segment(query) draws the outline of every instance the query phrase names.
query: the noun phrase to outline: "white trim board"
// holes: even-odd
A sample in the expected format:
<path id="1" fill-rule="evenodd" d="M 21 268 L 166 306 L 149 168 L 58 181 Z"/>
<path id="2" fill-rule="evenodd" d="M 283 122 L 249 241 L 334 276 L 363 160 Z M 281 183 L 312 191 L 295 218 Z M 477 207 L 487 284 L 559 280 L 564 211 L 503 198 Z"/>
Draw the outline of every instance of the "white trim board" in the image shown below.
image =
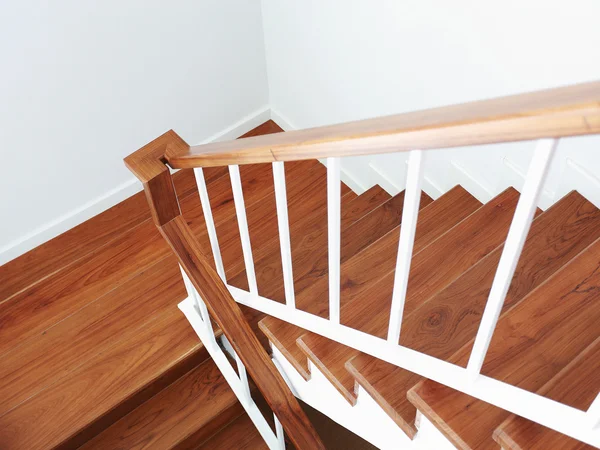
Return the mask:
<path id="1" fill-rule="evenodd" d="M 50 240 L 106 210 L 142 190 L 142 185 L 133 177 L 128 180 L 99 196 L 12 241 L 0 248 L 0 266 L 22 255 L 36 247 Z M 265 105 L 254 112 L 242 118 L 226 128 L 199 143 L 200 144 L 235 139 L 265 122 L 271 118 L 271 111 L 269 106 Z"/>

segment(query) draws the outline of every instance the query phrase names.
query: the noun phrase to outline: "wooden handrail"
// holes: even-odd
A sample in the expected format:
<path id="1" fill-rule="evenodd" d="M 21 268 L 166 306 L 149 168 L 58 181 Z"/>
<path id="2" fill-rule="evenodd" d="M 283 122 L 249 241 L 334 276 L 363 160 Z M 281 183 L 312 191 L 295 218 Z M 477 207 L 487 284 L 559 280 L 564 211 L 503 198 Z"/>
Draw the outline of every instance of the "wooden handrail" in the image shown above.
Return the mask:
<path id="1" fill-rule="evenodd" d="M 325 448 L 313 427 L 291 391 L 252 330 L 239 307 L 216 272 L 211 266 L 190 229 L 181 215 L 170 173 L 165 163 L 165 152 L 169 149 L 179 151 L 190 147 L 174 132 L 169 131 L 126 158 L 124 162 L 142 183 L 147 197 L 155 224 L 171 247 L 192 283 L 206 304 L 210 314 L 230 342 L 269 405 L 278 418 L 291 441 L 299 449 L 321 449 Z"/>
<path id="2" fill-rule="evenodd" d="M 208 167 L 234 164 L 261 163 L 342 156 L 351 156 L 423 149 L 442 148 L 528 140 L 550 137 L 562 137 L 600 133 L 600 81 L 576 85 L 408 113 L 315 128 L 184 148 L 172 147 L 165 153 L 169 165 L 174 168 Z"/>

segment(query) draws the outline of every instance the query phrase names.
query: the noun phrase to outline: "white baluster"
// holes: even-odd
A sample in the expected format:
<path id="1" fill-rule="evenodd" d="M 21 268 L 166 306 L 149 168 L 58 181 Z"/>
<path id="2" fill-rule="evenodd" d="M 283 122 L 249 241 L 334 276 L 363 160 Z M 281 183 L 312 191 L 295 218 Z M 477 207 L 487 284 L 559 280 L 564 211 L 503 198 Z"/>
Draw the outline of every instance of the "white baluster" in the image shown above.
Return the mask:
<path id="1" fill-rule="evenodd" d="M 408 171 L 402 216 L 398 251 L 390 314 L 390 319 L 387 340 L 397 345 L 399 339 L 411 263 L 421 195 L 421 187 L 423 176 L 423 155 L 421 150 L 414 150 L 409 153 L 408 166 Z"/>
<path id="2" fill-rule="evenodd" d="M 469 360 L 467 370 L 470 378 L 474 379 L 479 375 L 500 314 L 534 216 L 537 206 L 538 199 L 548 170 L 558 142 L 556 139 L 541 139 L 537 143 L 518 204 L 511 224 L 498 266 Z"/>
<path id="3" fill-rule="evenodd" d="M 206 332 L 207 342 L 203 342 L 207 348 L 210 346 L 214 348 L 218 347 L 214 334 L 214 332 L 208 311 L 206 305 L 193 285 L 185 270 L 180 266 L 181 273 L 188 296 L 192 298 L 195 305 L 198 309 L 199 314 Z"/>
<path id="4" fill-rule="evenodd" d="M 327 160 L 327 198 L 328 230 L 328 265 L 329 287 L 329 319 L 335 323 L 340 323 L 340 253 L 341 227 L 340 223 L 341 193 L 340 168 L 340 158 L 330 156 Z"/>
<path id="5" fill-rule="evenodd" d="M 258 295 L 257 283 L 255 273 L 251 246 L 245 206 L 239 169 L 238 165 L 230 165 L 229 170 L 235 207 L 238 223 L 247 277 L 250 292 L 255 295 Z"/>
<path id="6" fill-rule="evenodd" d="M 286 188 L 285 170 L 283 162 L 272 162 L 273 169 L 274 183 L 277 213 L 280 244 L 286 304 L 292 308 L 295 308 L 295 298 L 293 276 L 291 249 Z"/>
<path id="7" fill-rule="evenodd" d="M 273 414 L 274 418 L 276 433 L 277 440 L 279 445 L 278 450 L 285 450 L 285 436 L 283 428 L 279 420 L 275 414 Z"/>
<path id="8" fill-rule="evenodd" d="M 221 255 L 214 222 L 210 203 L 204 176 L 202 168 L 195 168 L 194 172 L 198 188 L 203 213 L 207 229 L 209 239 L 217 272 L 223 281 L 226 281 L 224 268 Z"/>
<path id="9" fill-rule="evenodd" d="M 236 351 L 235 354 L 235 358 L 237 366 L 238 372 L 239 377 L 242 385 L 243 393 L 243 397 L 242 401 L 245 401 L 247 405 L 252 401 L 249 384 L 248 377 L 245 366 L 244 366 Z"/>

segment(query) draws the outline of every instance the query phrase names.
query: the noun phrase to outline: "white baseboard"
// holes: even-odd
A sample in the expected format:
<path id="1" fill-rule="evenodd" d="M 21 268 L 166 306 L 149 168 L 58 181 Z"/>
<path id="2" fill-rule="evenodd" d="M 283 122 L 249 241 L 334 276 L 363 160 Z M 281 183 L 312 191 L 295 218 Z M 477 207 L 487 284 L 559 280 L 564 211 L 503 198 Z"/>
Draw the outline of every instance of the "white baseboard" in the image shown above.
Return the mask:
<path id="1" fill-rule="evenodd" d="M 141 184 L 133 177 L 120 185 L 74 209 L 54 219 L 0 248 L 0 266 L 74 227 L 128 198 L 142 189 Z M 199 144 L 234 139 L 253 129 L 271 118 L 270 106 L 266 105 L 256 111 L 242 118 L 223 130 L 204 140 Z"/>

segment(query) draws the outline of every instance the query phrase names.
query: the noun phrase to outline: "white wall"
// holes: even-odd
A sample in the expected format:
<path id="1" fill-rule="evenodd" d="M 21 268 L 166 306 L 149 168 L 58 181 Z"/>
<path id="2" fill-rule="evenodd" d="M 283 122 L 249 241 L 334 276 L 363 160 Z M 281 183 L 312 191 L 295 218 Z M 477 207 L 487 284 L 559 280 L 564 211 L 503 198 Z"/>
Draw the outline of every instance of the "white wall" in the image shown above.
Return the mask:
<path id="1" fill-rule="evenodd" d="M 0 264 L 128 196 L 139 187 L 122 163 L 123 157 L 172 127 L 189 143 L 195 144 L 234 127 L 234 131 L 268 119 L 268 95 L 260 1 L 179 1 L 171 2 L 140 0 L 118 1 L 59 1 L 25 0 L 0 2 L 0 54 L 3 60 L 0 75 L 0 150 L 4 166 L 0 180 Z"/>
<path id="2" fill-rule="evenodd" d="M 403 112 L 600 79 L 600 3 L 596 0 L 509 0 L 500 2 L 411 0 L 332 0 L 328 1 L 308 0 L 301 2 L 262 0 L 271 108 L 293 128 L 303 128 Z M 484 201 L 510 184 L 520 185 L 519 173 L 526 170 L 532 147 L 531 143 L 489 147 L 484 154 L 480 148 L 444 150 L 429 158 L 426 173 L 429 182 L 426 186 L 431 194 L 442 192 L 459 182 Z M 568 190 L 575 188 L 588 192 L 600 207 L 600 183 L 580 171 L 577 167 L 600 174 L 600 139 L 595 137 L 563 140 L 540 206 L 546 207 Z M 392 190 L 403 187 L 404 171 L 402 157 L 387 157 L 345 159 L 341 166 L 365 188 L 378 181 Z"/>

